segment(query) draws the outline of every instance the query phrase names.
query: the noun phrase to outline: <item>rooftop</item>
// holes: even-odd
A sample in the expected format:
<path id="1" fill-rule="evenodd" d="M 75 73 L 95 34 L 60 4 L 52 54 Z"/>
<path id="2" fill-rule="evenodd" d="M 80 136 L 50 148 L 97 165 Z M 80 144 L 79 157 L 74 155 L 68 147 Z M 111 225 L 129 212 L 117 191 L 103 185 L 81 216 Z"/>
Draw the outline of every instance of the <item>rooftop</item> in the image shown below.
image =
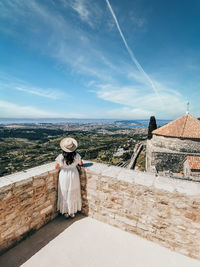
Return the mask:
<path id="1" fill-rule="evenodd" d="M 59 216 L 51 222 L 37 231 L 36 233 L 29 237 L 0 257 L 0 266 L 7 267 L 15 267 L 19 266 L 26 267 L 49 267 L 53 266 L 66 267 L 113 267 L 127 267 L 131 266 L 138 267 L 154 267 L 158 266 L 167 267 L 199 267 L 199 261 L 190 258 L 171 251 L 155 243 L 146 240 L 136 235 L 128 233 L 119 229 L 91 218 L 79 215 L 74 219 L 65 219 L 61 216 Z"/>
<path id="2" fill-rule="evenodd" d="M 200 157 L 198 156 L 187 156 L 187 158 L 190 168 L 194 170 L 200 170 Z"/>
<path id="3" fill-rule="evenodd" d="M 200 139 L 200 121 L 197 119 L 188 114 L 186 115 L 184 115 L 177 119 L 157 129 L 152 132 L 153 134 L 167 136 L 171 137 L 188 138 Z"/>

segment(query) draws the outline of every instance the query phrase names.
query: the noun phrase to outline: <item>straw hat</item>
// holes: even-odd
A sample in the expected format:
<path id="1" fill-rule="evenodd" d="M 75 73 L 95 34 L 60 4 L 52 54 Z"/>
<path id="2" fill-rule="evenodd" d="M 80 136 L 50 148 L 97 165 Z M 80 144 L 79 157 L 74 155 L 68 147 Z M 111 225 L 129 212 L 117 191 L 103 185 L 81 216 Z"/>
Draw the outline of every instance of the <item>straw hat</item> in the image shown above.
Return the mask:
<path id="1" fill-rule="evenodd" d="M 61 149 L 66 152 L 71 152 L 75 151 L 78 145 L 77 141 L 73 138 L 65 138 L 61 140 L 60 145 Z"/>

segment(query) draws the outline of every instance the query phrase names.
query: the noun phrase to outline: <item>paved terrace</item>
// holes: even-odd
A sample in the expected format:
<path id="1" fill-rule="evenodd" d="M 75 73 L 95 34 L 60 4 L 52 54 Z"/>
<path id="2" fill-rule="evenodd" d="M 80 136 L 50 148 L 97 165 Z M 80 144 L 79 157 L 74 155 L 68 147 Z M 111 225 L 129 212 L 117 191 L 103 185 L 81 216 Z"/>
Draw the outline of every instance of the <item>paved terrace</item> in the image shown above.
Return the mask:
<path id="1" fill-rule="evenodd" d="M 80 214 L 74 219 L 66 219 L 60 216 L 41 228 L 37 232 L 20 243 L 15 247 L 11 249 L 0 257 L 0 267 L 16 267 L 20 266 L 27 267 L 77 267 L 153 267 L 200 267 L 200 262 L 190 258 L 171 251 L 159 245 L 142 238 L 136 235 L 128 233 L 114 227 L 85 216 Z"/>

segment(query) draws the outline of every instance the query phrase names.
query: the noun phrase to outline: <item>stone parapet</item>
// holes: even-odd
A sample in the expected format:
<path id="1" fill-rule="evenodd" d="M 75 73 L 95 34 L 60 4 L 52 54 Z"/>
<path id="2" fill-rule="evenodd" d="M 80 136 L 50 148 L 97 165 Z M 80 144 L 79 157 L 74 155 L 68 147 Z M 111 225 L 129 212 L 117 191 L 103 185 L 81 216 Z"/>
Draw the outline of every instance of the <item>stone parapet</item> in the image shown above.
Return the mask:
<path id="1" fill-rule="evenodd" d="M 34 168 L 28 170 L 24 172 L 21 172 L 3 177 L 0 177 L 0 251 L 1 253 L 8 248 L 12 246 L 22 239 L 30 233 L 36 230 L 46 223 L 54 218 L 57 214 L 56 210 L 57 188 L 57 183 L 58 171 L 54 169 L 54 163 L 50 163 Z"/>
<path id="2" fill-rule="evenodd" d="M 85 213 L 94 218 L 129 232 L 137 234 L 147 239 L 158 243 L 173 250 L 188 256 L 200 259 L 200 183 L 196 183 L 191 181 L 185 181 L 166 177 L 156 176 L 154 174 L 138 172 L 117 167 L 94 163 L 91 166 L 83 168 L 81 177 L 83 200 L 83 208 Z"/>
<path id="3" fill-rule="evenodd" d="M 135 171 L 113 166 L 85 161 L 84 166 L 80 171 L 81 191 L 83 204 L 82 209 L 83 213 L 94 218 L 129 232 L 134 233 L 185 255 L 200 259 L 200 183 L 191 181 L 185 181 L 166 177 L 156 176 L 154 174 Z M 22 172 L 0 178 L 0 250 L 2 251 L 11 246 L 28 234 L 34 231 L 53 218 L 57 215 L 56 208 L 58 171 L 54 169 L 54 163 L 41 166 L 31 169 L 26 172 Z"/>

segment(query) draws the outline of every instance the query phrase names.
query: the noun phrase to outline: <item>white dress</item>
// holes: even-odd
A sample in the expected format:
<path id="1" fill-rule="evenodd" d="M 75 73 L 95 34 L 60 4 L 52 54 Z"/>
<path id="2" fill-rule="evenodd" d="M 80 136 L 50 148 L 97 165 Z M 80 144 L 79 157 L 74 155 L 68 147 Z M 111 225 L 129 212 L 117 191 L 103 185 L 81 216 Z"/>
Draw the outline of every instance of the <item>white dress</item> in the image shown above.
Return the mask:
<path id="1" fill-rule="evenodd" d="M 76 212 L 81 210 L 82 203 L 81 201 L 80 180 L 78 171 L 76 167 L 79 163 L 80 163 L 81 159 L 80 155 L 77 153 L 74 159 L 74 161 L 71 165 L 67 165 L 64 161 L 64 158 L 62 154 L 58 155 L 57 159 L 56 157 L 56 162 L 60 165 L 60 169 L 58 183 L 58 193 L 57 210 L 59 210 L 61 214 L 67 213 L 70 215 L 76 213 Z"/>

